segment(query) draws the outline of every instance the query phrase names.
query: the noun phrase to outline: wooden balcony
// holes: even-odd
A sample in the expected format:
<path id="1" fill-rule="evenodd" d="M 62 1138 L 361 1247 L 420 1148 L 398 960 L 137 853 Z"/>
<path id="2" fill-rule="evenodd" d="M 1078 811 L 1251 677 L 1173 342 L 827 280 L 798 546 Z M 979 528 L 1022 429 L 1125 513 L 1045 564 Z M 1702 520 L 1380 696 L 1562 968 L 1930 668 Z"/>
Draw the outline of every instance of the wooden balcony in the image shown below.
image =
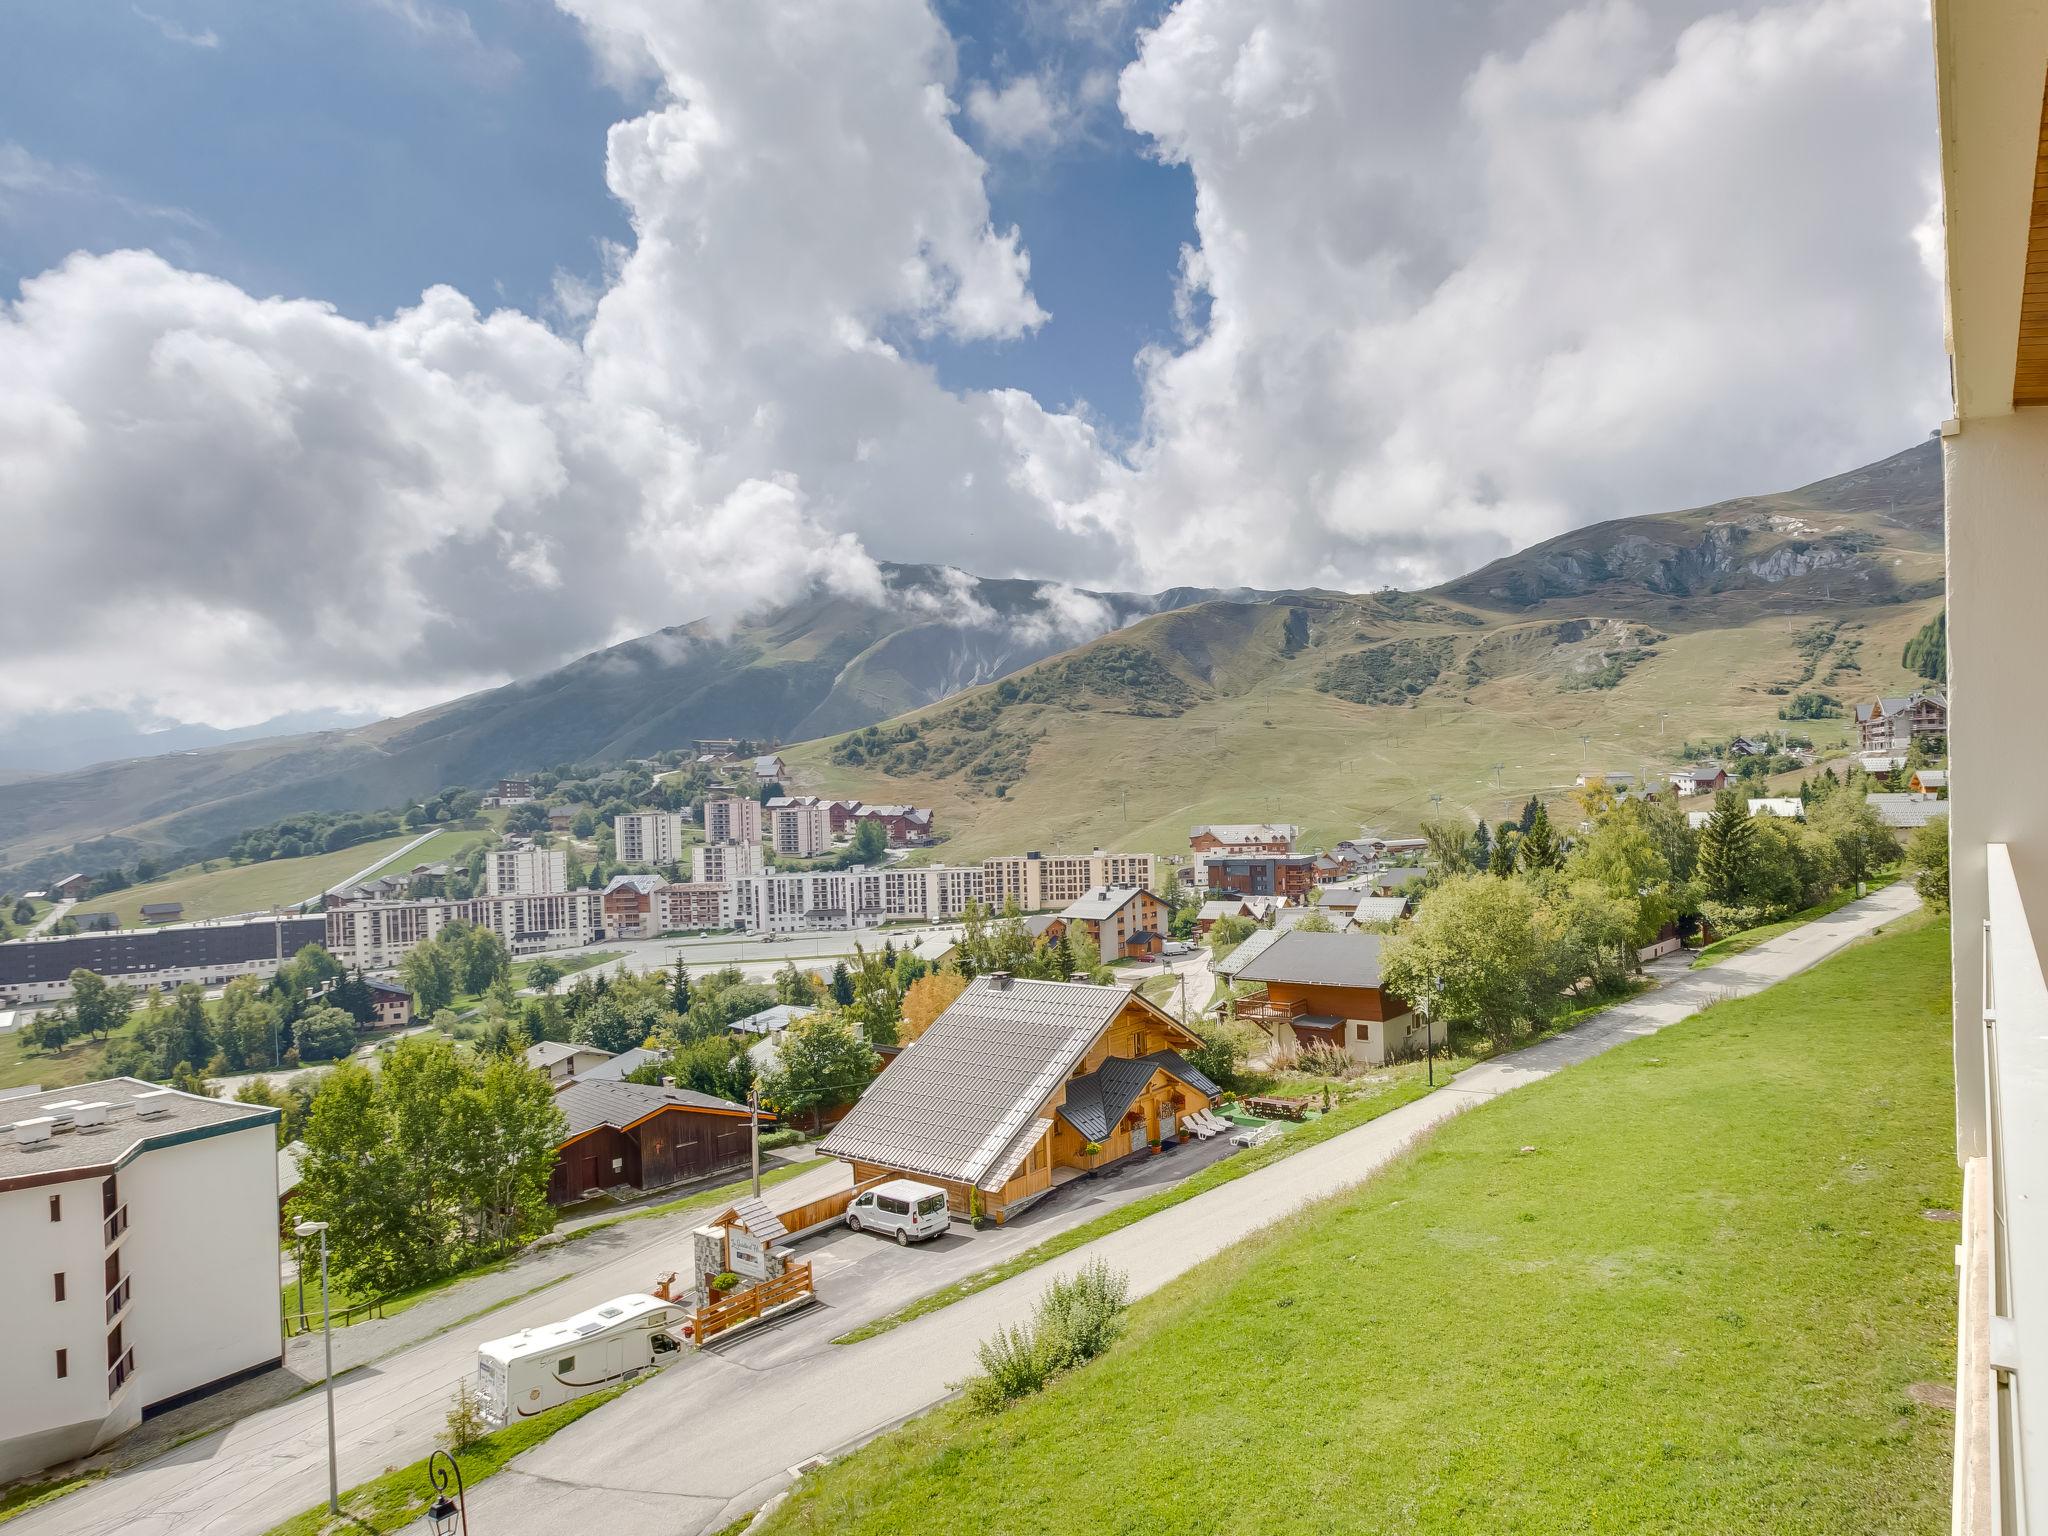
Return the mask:
<path id="1" fill-rule="evenodd" d="M 1276 1001 L 1266 992 L 1261 992 L 1235 1002 L 1235 1013 L 1238 1018 L 1264 1026 L 1290 1021 L 1307 1015 L 1309 1005 L 1303 1000 Z"/>

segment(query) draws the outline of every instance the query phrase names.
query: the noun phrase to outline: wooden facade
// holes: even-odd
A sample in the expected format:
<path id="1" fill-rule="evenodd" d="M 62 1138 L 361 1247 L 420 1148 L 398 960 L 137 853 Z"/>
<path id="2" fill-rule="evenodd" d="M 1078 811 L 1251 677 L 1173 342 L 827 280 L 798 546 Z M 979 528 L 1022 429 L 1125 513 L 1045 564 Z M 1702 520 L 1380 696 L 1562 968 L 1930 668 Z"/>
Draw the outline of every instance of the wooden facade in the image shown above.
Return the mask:
<path id="1" fill-rule="evenodd" d="M 1301 1051 L 1315 1044 L 1340 1049 L 1359 1060 L 1380 1064 L 1405 1056 L 1420 1045 L 1420 1026 L 1409 1004 L 1379 988 L 1333 986 L 1270 981 L 1264 994 L 1238 1004 L 1238 1015 L 1264 1028 L 1282 1050 Z"/>
<path id="2" fill-rule="evenodd" d="M 666 1104 L 622 1128 L 605 1125 L 571 1138 L 558 1148 L 558 1163 L 550 1179 L 549 1198 L 555 1204 L 571 1203 L 589 1190 L 625 1187 L 647 1190 L 743 1169 L 750 1165 L 750 1135 L 747 1115 Z"/>

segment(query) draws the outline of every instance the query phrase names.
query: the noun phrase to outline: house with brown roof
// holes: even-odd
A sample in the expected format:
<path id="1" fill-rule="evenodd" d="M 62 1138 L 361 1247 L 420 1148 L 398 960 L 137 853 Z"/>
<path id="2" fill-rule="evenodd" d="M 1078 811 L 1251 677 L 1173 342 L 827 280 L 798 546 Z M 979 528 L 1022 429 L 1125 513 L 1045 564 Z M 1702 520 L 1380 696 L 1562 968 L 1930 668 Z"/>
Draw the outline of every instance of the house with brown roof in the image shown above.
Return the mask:
<path id="1" fill-rule="evenodd" d="M 1003 1221 L 1062 1184 L 1125 1159 L 1153 1154 L 1185 1136 L 1181 1117 L 1212 1105 L 1220 1090 L 1181 1055 L 1201 1044 L 1197 1036 L 1128 987 L 1017 979 L 1000 972 L 979 978 L 912 1043 L 899 1053 L 819 1148 L 849 1163 L 856 1182 L 896 1174 L 943 1187 L 955 1212 Z"/>
<path id="2" fill-rule="evenodd" d="M 1264 991 L 1234 1004 L 1237 1017 L 1254 1023 L 1272 1039 L 1277 1054 L 1284 1058 L 1316 1046 L 1339 1050 L 1361 1062 L 1379 1066 L 1417 1054 L 1425 1046 L 1424 1025 L 1408 1002 L 1385 989 L 1380 974 L 1382 940 L 1379 934 L 1352 932 L 1322 933 L 1297 930 L 1283 933 L 1235 972 L 1235 981 L 1264 983 Z"/>
<path id="3" fill-rule="evenodd" d="M 1191 828 L 1189 841 L 1191 853 L 1290 854 L 1301 829 L 1294 824 L 1205 824 Z"/>
<path id="4" fill-rule="evenodd" d="M 558 1090 L 554 1101 L 567 1120 L 567 1133 L 558 1148 L 558 1161 L 550 1180 L 549 1199 L 558 1205 L 575 1201 L 590 1192 L 625 1187 L 646 1191 L 744 1168 L 751 1157 L 750 1112 L 746 1106 L 690 1090 L 617 1081 L 577 1080 Z M 773 1124 L 773 1115 L 762 1114 L 762 1123 Z"/>

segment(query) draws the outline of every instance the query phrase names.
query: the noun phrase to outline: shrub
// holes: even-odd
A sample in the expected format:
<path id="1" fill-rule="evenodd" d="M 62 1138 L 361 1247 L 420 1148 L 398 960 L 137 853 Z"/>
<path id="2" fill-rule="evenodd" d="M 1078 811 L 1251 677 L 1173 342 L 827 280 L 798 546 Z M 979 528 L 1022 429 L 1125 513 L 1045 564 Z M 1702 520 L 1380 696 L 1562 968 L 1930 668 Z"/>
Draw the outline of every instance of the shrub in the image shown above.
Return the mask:
<path id="1" fill-rule="evenodd" d="M 806 1143 L 809 1134 L 799 1128 L 787 1128 L 763 1134 L 760 1139 L 761 1150 L 771 1150 Z"/>
<path id="2" fill-rule="evenodd" d="M 1039 1391 L 1058 1373 L 1086 1363 L 1106 1351 L 1123 1332 L 1128 1301 L 1128 1277 L 1095 1259 L 1071 1276 L 1049 1284 L 1027 1324 L 1002 1329 L 977 1347 L 977 1358 L 983 1372 L 965 1383 L 965 1399 L 976 1412 L 993 1413 L 1008 1403 Z"/>
<path id="3" fill-rule="evenodd" d="M 734 1271 L 723 1271 L 713 1276 L 709 1286 L 713 1292 L 722 1295 L 730 1292 L 738 1286 L 741 1277 Z"/>
<path id="4" fill-rule="evenodd" d="M 485 1419 L 481 1397 L 465 1377 L 458 1385 L 446 1419 L 445 1444 L 451 1452 L 459 1454 L 472 1448 L 484 1437 L 489 1427 Z"/>

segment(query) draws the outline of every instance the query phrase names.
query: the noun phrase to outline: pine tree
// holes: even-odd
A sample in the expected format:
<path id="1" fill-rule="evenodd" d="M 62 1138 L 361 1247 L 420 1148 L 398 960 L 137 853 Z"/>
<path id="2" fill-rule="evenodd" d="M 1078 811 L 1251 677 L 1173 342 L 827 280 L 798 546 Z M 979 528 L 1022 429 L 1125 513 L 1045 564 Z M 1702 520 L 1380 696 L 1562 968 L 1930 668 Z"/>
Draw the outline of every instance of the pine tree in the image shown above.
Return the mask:
<path id="1" fill-rule="evenodd" d="M 1755 853 L 1756 829 L 1744 800 L 1732 790 L 1724 790 L 1717 798 L 1715 808 L 1700 832 L 1697 871 L 1703 890 L 1710 898 L 1732 903 L 1741 901 L 1747 888 Z"/>
<path id="2" fill-rule="evenodd" d="M 1490 829 L 1483 819 L 1478 822 L 1474 832 L 1472 850 L 1472 866 L 1475 871 L 1487 871 L 1491 863 Z"/>
<path id="3" fill-rule="evenodd" d="M 1505 878 L 1514 874 L 1517 862 L 1517 844 L 1519 833 L 1517 823 L 1503 820 L 1496 828 L 1488 868 L 1492 874 Z"/>
<path id="4" fill-rule="evenodd" d="M 1517 857 L 1520 868 L 1525 872 L 1539 873 L 1561 867 L 1562 856 L 1545 810 L 1537 803 L 1535 816 L 1529 820 L 1517 844 Z"/>
<path id="5" fill-rule="evenodd" d="M 1520 833 L 1525 834 L 1529 831 L 1538 817 L 1544 814 L 1543 808 L 1538 798 L 1532 795 L 1522 809 L 1517 828 Z"/>
<path id="6" fill-rule="evenodd" d="M 679 955 L 673 973 L 670 991 L 670 1003 L 675 1012 L 679 1014 L 687 1013 L 691 1000 L 691 988 L 687 968 Z"/>

